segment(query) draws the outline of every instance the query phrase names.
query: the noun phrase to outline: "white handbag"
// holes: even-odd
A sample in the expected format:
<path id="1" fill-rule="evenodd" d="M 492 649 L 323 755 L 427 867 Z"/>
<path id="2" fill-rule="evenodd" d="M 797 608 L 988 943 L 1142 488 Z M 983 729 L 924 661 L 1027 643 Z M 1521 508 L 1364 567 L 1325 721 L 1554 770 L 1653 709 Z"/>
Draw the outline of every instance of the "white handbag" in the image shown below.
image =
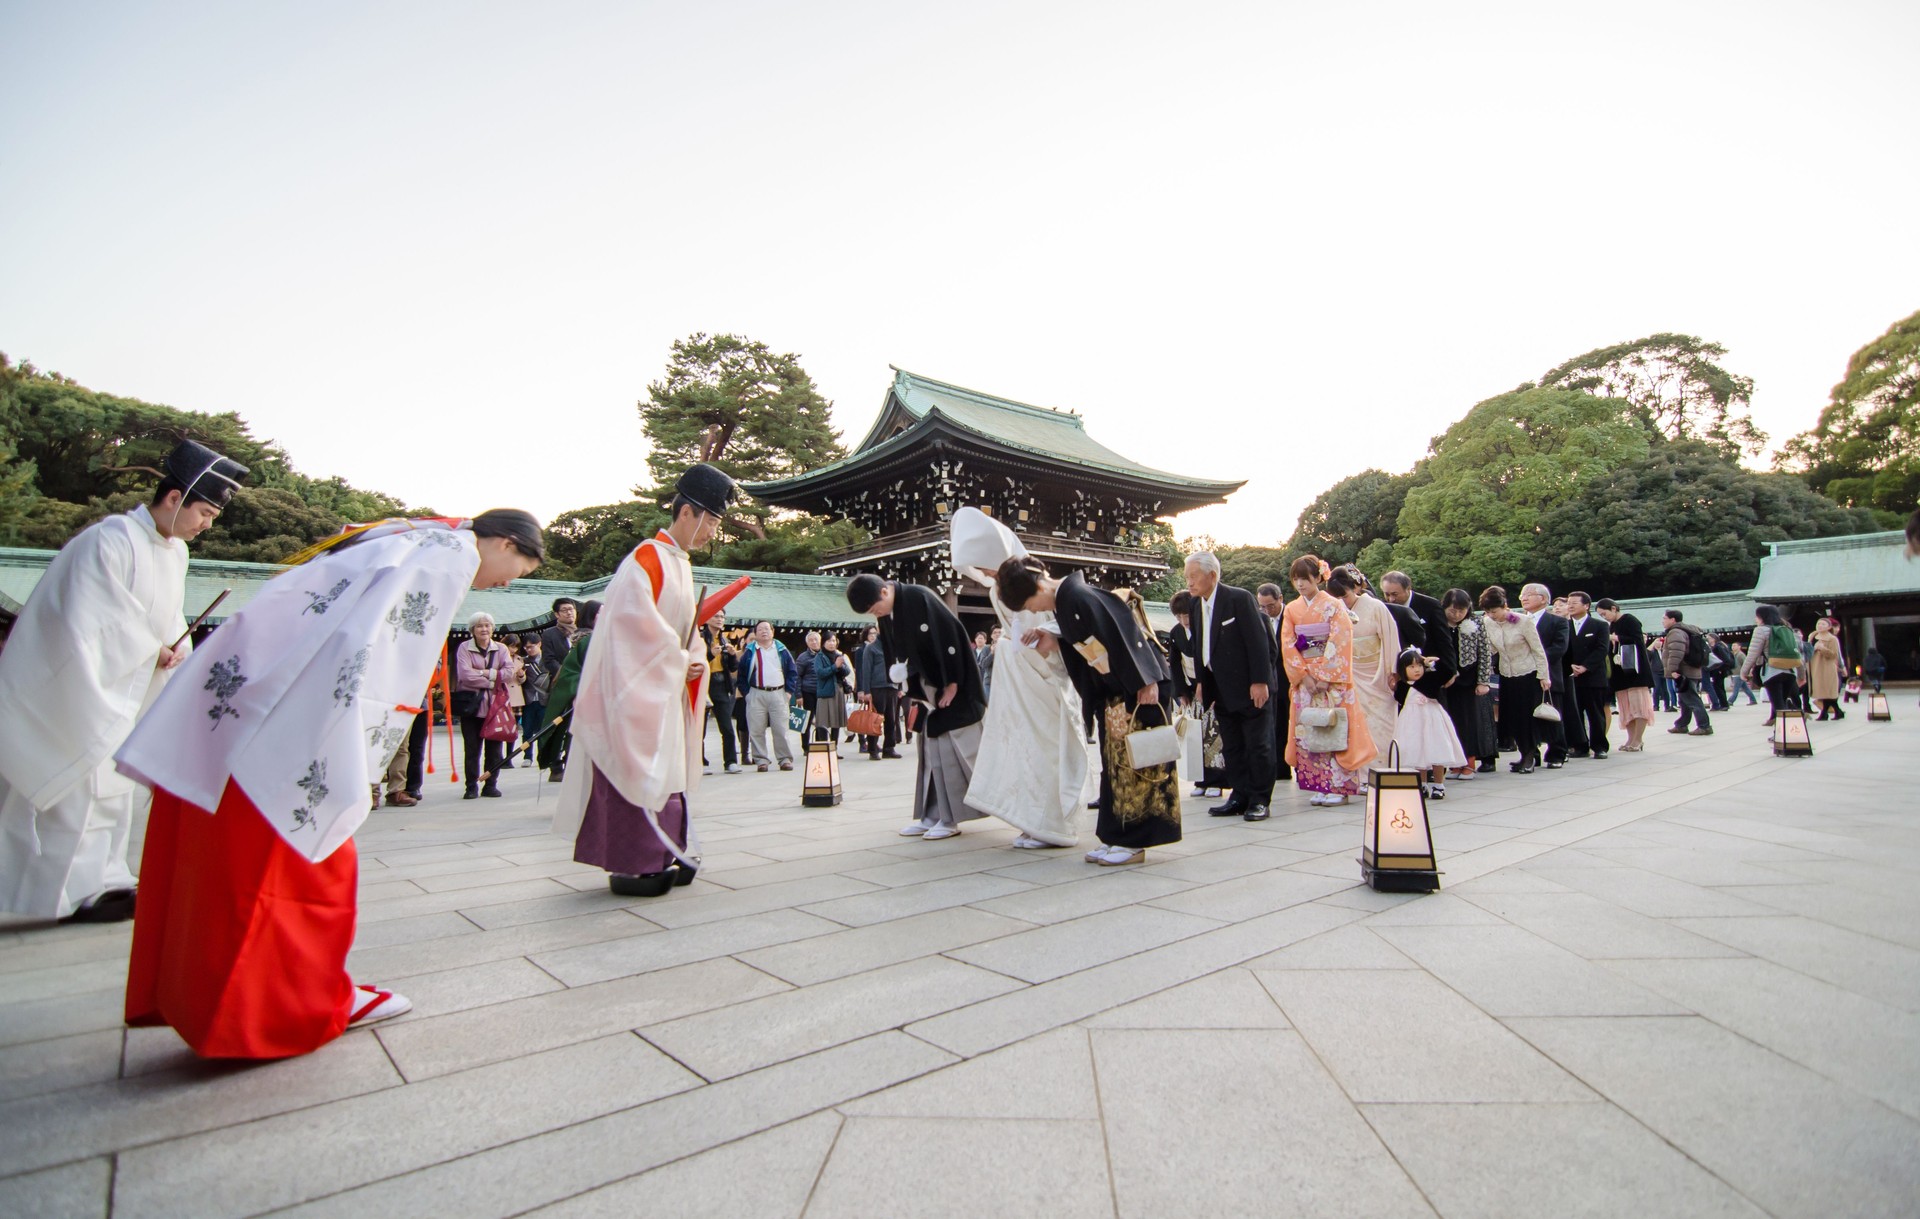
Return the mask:
<path id="1" fill-rule="evenodd" d="M 1536 706 L 1532 714 L 1537 719 L 1557 723 L 1563 721 L 1563 716 L 1557 707 L 1550 702 L 1543 701 Z"/>
<path id="2" fill-rule="evenodd" d="M 1127 760 L 1131 769 L 1139 770 L 1176 763 L 1180 755 L 1180 737 L 1174 726 L 1170 724 L 1147 728 L 1138 728 L 1136 719 L 1134 728 L 1126 737 Z"/>

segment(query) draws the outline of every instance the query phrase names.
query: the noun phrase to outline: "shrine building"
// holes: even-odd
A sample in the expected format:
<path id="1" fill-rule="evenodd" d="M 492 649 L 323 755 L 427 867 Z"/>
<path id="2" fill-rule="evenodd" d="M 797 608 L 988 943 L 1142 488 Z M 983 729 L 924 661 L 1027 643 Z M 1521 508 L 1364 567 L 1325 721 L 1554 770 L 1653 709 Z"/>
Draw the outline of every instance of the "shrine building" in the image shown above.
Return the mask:
<path id="1" fill-rule="evenodd" d="M 883 408 L 866 436 L 849 456 L 792 478 L 747 485 L 743 489 L 770 505 L 853 521 L 874 536 L 868 543 L 827 553 L 819 569 L 822 574 L 848 577 L 862 570 L 929 586 L 962 613 L 991 614 L 984 589 L 958 576 L 950 562 L 947 521 L 958 507 L 975 506 L 1011 527 L 1056 574 L 1080 570 L 1090 582 L 1108 588 L 1149 584 L 1169 570 L 1163 555 L 1148 546 L 1147 528 L 1178 513 L 1222 503 L 1245 483 L 1191 478 L 1142 465 L 1107 448 L 1088 434 L 1080 414 L 1023 404 L 895 369 Z"/>

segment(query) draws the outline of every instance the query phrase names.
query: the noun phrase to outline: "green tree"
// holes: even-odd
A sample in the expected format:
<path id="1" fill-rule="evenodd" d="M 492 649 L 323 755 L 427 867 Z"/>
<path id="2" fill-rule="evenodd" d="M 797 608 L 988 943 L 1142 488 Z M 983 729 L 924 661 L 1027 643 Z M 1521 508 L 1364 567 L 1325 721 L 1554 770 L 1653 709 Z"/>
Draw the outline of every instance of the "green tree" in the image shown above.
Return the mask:
<path id="1" fill-rule="evenodd" d="M 740 336 L 696 334 L 673 343 L 665 376 L 648 386 L 648 398 L 638 405 L 650 447 L 647 462 L 654 488 L 634 488 L 643 499 L 672 486 L 684 469 L 697 462 L 708 461 L 742 482 L 767 481 L 805 472 L 845 454 L 830 418 L 831 407 L 793 354 L 774 354 L 764 343 Z M 740 516 L 764 522 L 766 509 L 747 505 Z"/>
<path id="2" fill-rule="evenodd" d="M 645 500 L 635 500 L 574 510 L 561 514 L 544 527 L 549 556 L 538 574 L 542 579 L 569 580 L 588 580 L 611 574 L 632 548 L 670 523 L 663 507 Z"/>
<path id="3" fill-rule="evenodd" d="M 1542 515 L 1578 493 L 1582 485 L 1616 467 L 1646 458 L 1652 438 L 1632 417 L 1629 404 L 1572 390 L 1524 388 L 1483 401 L 1437 439 L 1423 465 L 1423 482 L 1409 489 L 1396 525 L 1400 540 L 1392 547 L 1392 562 L 1423 588 L 1509 583 L 1529 576 Z"/>
<path id="4" fill-rule="evenodd" d="M 37 471 L 32 461 L 16 461 L 16 449 L 12 439 L 18 434 L 15 413 L 18 404 L 15 389 L 21 375 L 4 354 L 0 352 L 0 544 L 20 545 L 20 532 L 37 497 L 36 482 Z"/>
<path id="5" fill-rule="evenodd" d="M 1303 512 L 1285 549 L 1295 555 L 1311 553 L 1333 564 L 1354 562 L 1369 544 L 1382 539 L 1390 543 L 1397 539 L 1397 521 L 1416 476 L 1412 473 L 1396 475 L 1372 468 L 1342 480 L 1323 492 Z"/>
<path id="6" fill-rule="evenodd" d="M 1875 527 L 1871 512 L 1836 505 L 1788 474 L 1751 472 L 1728 460 L 1718 448 L 1696 440 L 1656 446 L 1645 456 L 1583 481 L 1573 496 L 1541 514 L 1530 572 L 1563 588 L 1583 587 L 1595 595 L 1628 597 L 1752 588 L 1769 542 L 1870 531 Z"/>
<path id="7" fill-rule="evenodd" d="M 1894 323 L 1884 334 L 1854 353 L 1848 362 L 1844 379 L 1834 387 L 1813 428 L 1787 442 L 1780 457 L 1781 467 L 1798 471 L 1813 488 L 1848 506 L 1869 506 L 1901 517 L 1920 505 L 1920 311 Z"/>
<path id="8" fill-rule="evenodd" d="M 1588 352 L 1549 371 L 1540 380 L 1540 387 L 1578 391 L 1629 402 L 1635 415 L 1649 430 L 1670 440 L 1702 439 L 1732 455 L 1760 452 L 1767 437 L 1753 426 L 1749 414 L 1753 380 L 1730 372 L 1715 362 L 1726 355 L 1725 347 L 1688 335 L 1662 333 Z"/>

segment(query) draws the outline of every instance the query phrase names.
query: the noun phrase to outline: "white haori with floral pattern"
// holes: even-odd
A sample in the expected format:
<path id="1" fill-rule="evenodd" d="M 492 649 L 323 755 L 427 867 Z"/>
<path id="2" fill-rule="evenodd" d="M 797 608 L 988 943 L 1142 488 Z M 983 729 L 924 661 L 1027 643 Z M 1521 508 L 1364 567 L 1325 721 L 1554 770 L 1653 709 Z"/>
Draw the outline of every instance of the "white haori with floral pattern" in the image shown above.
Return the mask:
<path id="1" fill-rule="evenodd" d="M 471 531 L 425 521 L 378 526 L 356 542 L 277 576 L 200 647 L 116 756 L 121 771 L 209 811 L 217 808 L 230 778 L 295 850 L 312 860 L 323 860 L 347 840 L 368 815 L 367 793 L 404 739 L 480 558 Z"/>

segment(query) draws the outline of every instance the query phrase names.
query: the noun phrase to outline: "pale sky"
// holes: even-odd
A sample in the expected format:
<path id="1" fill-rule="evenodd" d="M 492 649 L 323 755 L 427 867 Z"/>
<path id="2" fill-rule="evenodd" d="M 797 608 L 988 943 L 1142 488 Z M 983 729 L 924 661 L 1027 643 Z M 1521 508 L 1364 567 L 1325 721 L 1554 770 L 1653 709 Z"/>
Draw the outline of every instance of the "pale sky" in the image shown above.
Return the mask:
<path id="1" fill-rule="evenodd" d="M 1755 419 L 1779 441 L 1809 425 L 1853 350 L 1920 306 L 1920 158 L 1914 155 L 1920 3 L 1833 3 L 1043 3 L 122 4 L 0 0 L 0 349 L 103 390 L 204 411 L 237 410 L 301 467 L 454 513 L 521 505 L 542 516 L 622 498 L 646 473 L 636 405 L 682 335 L 737 331 L 802 356 L 851 445 L 880 408 L 892 365 L 1031 403 L 1080 410 L 1097 438 L 1137 460 L 1197 476 L 1249 479 L 1230 505 L 1180 518 L 1178 532 L 1273 544 L 1326 485 L 1369 466 L 1403 470 L 1465 409 L 1590 348 L 1671 329 L 1724 343 L 1728 367 L 1756 378 Z"/>

